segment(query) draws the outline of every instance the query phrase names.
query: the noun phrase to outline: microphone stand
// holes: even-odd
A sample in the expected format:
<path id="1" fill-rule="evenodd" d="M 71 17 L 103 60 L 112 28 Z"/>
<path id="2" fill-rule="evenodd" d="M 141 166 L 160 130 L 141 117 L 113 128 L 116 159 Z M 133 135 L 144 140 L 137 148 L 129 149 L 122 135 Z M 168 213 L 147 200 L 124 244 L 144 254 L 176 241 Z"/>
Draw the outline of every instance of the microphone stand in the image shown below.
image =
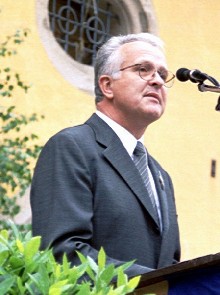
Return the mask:
<path id="1" fill-rule="evenodd" d="M 212 83 L 214 84 L 214 86 L 208 85 L 207 85 L 202 82 L 199 83 L 198 86 L 199 91 L 204 92 L 208 91 L 211 92 L 220 93 L 220 84 L 217 80 L 212 77 L 207 75 L 207 79 Z M 216 107 L 215 108 L 216 111 L 220 111 L 220 96 L 219 96 Z"/>
<path id="2" fill-rule="evenodd" d="M 206 85 L 202 83 L 199 83 L 198 85 L 198 89 L 202 92 L 208 91 L 211 92 L 215 92 L 220 93 L 220 86 L 214 86 Z"/>

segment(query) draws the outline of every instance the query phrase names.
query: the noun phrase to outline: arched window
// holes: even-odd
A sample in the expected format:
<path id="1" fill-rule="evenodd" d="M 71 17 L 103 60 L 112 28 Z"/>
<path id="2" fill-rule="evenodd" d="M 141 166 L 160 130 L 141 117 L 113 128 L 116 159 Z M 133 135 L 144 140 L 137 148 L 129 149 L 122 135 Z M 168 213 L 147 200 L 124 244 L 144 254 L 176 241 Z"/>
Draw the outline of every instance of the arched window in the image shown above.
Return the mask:
<path id="1" fill-rule="evenodd" d="M 37 9 L 37 19 L 40 36 L 50 59 L 61 74 L 72 84 L 81 89 L 93 94 L 94 75 L 93 72 L 94 57 L 99 46 L 111 36 L 121 34 L 145 32 L 149 32 L 157 34 L 157 28 L 153 8 L 150 0 L 69 0 L 41 0 L 36 1 Z"/>

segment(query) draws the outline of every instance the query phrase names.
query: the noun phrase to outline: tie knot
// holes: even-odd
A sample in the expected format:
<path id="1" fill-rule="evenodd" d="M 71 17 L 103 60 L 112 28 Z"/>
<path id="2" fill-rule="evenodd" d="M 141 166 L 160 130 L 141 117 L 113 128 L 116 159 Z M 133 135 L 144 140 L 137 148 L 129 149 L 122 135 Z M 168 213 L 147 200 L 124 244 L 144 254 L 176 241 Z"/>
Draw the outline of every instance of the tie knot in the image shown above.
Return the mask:
<path id="1" fill-rule="evenodd" d="M 137 144 L 134 150 L 133 154 L 136 156 L 143 156 L 141 155 L 146 154 L 146 150 L 143 144 L 139 141 L 137 141 Z"/>

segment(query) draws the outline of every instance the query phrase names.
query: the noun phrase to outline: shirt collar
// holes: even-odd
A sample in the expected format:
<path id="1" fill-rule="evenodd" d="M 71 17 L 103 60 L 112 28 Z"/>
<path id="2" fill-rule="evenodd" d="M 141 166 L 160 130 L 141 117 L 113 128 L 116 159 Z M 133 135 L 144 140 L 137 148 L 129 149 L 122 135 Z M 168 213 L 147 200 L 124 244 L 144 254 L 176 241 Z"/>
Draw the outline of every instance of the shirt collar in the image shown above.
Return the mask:
<path id="1" fill-rule="evenodd" d="M 97 110 L 96 113 L 96 114 L 110 126 L 117 135 L 121 141 L 124 147 L 127 151 L 130 157 L 132 157 L 132 155 L 137 143 L 137 140 L 130 132 L 123 127 L 107 116 L 101 112 Z M 138 141 L 141 141 L 143 144 L 143 137 L 141 137 Z"/>

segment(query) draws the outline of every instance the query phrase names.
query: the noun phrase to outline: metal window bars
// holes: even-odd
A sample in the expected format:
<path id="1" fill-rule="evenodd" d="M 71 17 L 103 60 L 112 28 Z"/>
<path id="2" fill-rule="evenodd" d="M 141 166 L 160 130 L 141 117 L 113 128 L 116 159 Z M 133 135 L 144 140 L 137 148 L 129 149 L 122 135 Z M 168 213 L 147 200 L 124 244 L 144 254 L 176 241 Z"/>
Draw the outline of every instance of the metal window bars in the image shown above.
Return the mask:
<path id="1" fill-rule="evenodd" d="M 111 4 L 106 1 L 92 0 L 51 0 L 49 3 L 49 13 L 50 27 L 57 41 L 69 55 L 73 57 L 77 61 L 84 64 L 93 65 L 97 49 L 103 43 L 111 36 L 110 33 L 112 19 L 116 17 L 111 11 Z"/>

